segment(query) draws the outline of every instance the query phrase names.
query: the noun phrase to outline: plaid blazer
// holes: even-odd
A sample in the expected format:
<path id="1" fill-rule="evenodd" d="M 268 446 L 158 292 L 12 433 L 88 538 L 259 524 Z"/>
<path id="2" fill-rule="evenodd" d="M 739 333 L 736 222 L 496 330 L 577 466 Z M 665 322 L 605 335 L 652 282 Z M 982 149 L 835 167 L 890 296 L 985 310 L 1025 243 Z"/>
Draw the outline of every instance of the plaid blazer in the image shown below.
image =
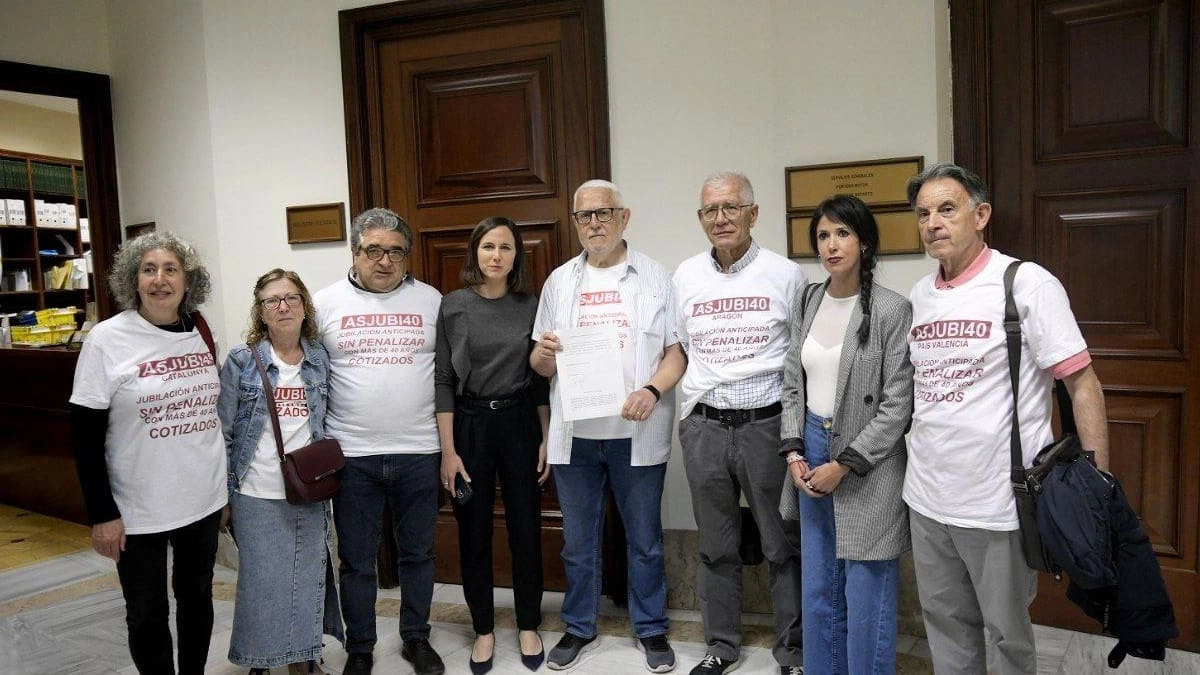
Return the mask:
<path id="1" fill-rule="evenodd" d="M 864 317 L 860 303 L 854 306 L 846 331 L 840 358 L 830 456 L 835 459 L 850 447 L 871 466 L 863 476 L 850 471 L 832 494 L 835 516 L 837 558 L 859 560 L 881 560 L 894 558 L 911 547 L 907 511 L 901 495 L 907 461 L 905 438 L 913 411 L 913 367 L 909 358 L 907 337 L 912 321 L 911 305 L 905 297 L 876 284 L 872 288 L 869 339 L 863 346 L 856 335 Z M 806 409 L 805 377 L 801 362 L 801 351 L 829 282 L 810 285 L 798 293 L 793 304 L 790 347 L 785 361 L 781 439 L 802 438 Z M 781 511 L 794 511 L 798 490 L 785 472 Z"/>

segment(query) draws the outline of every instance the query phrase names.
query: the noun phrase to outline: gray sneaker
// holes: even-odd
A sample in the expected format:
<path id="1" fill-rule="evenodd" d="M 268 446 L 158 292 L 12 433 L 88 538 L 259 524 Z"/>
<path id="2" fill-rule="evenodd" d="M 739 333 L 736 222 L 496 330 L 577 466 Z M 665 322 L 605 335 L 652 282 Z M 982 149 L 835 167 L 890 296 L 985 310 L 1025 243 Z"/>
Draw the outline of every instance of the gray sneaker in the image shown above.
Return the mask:
<path id="1" fill-rule="evenodd" d="M 584 639 L 569 633 L 565 633 L 557 644 L 549 653 L 546 660 L 547 667 L 553 670 L 565 670 L 575 665 L 583 653 L 597 645 L 596 638 Z"/>
<path id="2" fill-rule="evenodd" d="M 707 653 L 704 658 L 690 671 L 690 675 L 722 675 L 735 669 L 740 665 L 740 661 L 736 660 L 725 660 Z"/>
<path id="3" fill-rule="evenodd" d="M 645 654 L 647 670 L 656 673 L 668 672 L 674 669 L 676 664 L 675 653 L 669 644 L 665 634 L 661 634 L 638 639 L 637 646 Z"/>

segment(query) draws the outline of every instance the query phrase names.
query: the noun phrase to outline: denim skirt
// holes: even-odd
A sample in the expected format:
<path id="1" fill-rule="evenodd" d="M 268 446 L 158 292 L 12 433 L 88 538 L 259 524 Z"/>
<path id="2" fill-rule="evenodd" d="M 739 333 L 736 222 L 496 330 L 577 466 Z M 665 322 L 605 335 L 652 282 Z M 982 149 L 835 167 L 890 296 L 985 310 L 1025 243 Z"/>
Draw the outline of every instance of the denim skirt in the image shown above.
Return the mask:
<path id="1" fill-rule="evenodd" d="M 234 492 L 231 499 L 233 523 L 238 550 L 238 578 L 229 659 L 232 663 L 249 668 L 270 668 L 321 658 L 323 633 L 342 638 L 335 587 L 330 562 L 329 502 L 293 506 L 283 499 L 262 499 Z"/>

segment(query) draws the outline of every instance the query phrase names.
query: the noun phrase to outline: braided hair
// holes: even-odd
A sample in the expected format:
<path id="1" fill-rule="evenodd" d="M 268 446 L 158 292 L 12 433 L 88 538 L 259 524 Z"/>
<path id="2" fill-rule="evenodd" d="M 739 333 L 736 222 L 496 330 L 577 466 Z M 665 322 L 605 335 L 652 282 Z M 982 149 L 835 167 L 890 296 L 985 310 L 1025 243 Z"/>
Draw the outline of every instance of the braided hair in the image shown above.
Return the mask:
<path id="1" fill-rule="evenodd" d="M 866 344 L 870 333 L 871 295 L 874 271 L 879 243 L 879 231 L 875 218 L 865 203 L 856 196 L 838 194 L 826 199 L 814 211 L 810 221 L 809 232 L 810 243 L 813 251 L 818 251 L 817 238 L 817 226 L 822 218 L 827 218 L 832 222 L 844 225 L 854 232 L 863 248 L 860 258 L 860 288 L 859 295 L 863 316 L 863 320 L 858 331 L 859 344 Z"/>

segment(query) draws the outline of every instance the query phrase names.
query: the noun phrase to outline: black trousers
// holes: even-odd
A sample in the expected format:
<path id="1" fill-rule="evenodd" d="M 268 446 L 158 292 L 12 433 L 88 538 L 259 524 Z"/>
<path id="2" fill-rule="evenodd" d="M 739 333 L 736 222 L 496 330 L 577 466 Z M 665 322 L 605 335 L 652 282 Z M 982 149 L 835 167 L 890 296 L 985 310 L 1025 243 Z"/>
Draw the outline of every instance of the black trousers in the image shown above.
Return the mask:
<path id="1" fill-rule="evenodd" d="M 460 404 L 455 408 L 454 429 L 456 448 L 472 481 L 473 497 L 464 505 L 453 505 L 458 527 L 461 571 L 465 597 L 476 634 L 490 634 L 494 627 L 494 586 L 492 544 L 495 492 L 498 477 L 504 506 L 509 548 L 511 555 L 516 619 L 519 630 L 536 630 L 540 625 L 543 587 L 540 521 L 540 488 L 537 482 L 537 462 L 541 433 L 534 406 L 526 402 L 500 410 L 488 410 Z"/>
<path id="2" fill-rule="evenodd" d="M 120 553 L 117 569 L 126 605 L 126 616 L 131 656 L 139 672 L 145 675 L 175 674 L 167 590 L 167 544 L 174 550 L 171 584 L 176 602 L 176 626 L 179 644 L 179 675 L 203 675 L 213 627 L 212 580 L 221 514 L 219 510 L 201 519 L 171 531 L 126 536 L 126 549 Z"/>

